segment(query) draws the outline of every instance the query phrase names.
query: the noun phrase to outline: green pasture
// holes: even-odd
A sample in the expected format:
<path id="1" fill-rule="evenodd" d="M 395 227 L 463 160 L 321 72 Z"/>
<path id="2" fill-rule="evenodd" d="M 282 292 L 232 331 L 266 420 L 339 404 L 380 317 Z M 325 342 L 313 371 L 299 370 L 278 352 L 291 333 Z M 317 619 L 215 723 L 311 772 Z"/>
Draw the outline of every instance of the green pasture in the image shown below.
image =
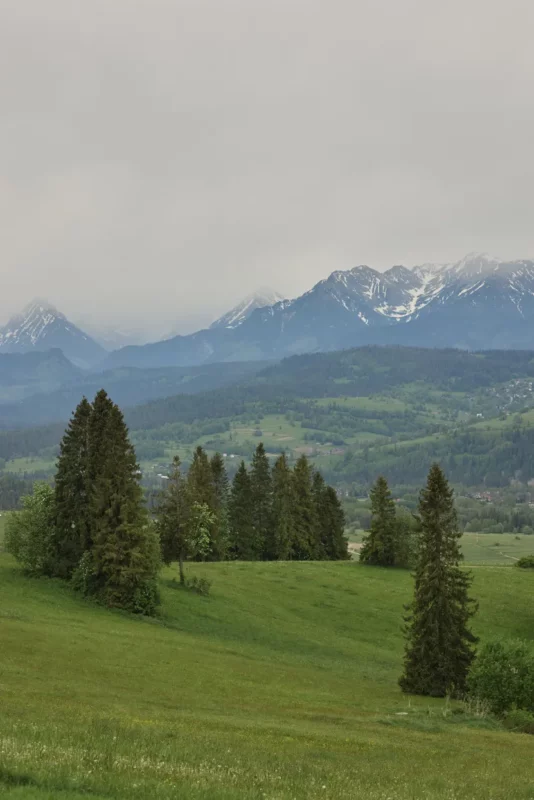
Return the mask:
<path id="1" fill-rule="evenodd" d="M 203 597 L 178 588 L 174 567 L 163 572 L 161 617 L 148 621 L 94 607 L 56 581 L 26 578 L 9 555 L 0 556 L 0 683 L 3 701 L 0 719 L 0 796 L 28 800 L 137 800 L 187 798 L 207 800 L 465 800 L 525 800 L 534 796 L 534 738 L 503 731 L 497 722 L 470 712 L 458 714 L 448 701 L 403 696 L 396 685 L 402 666 L 402 612 L 413 588 L 409 572 L 366 567 L 355 563 L 233 563 L 188 565 L 188 572 L 213 580 L 211 596 Z M 473 591 L 481 605 L 474 627 L 483 641 L 501 637 L 534 638 L 533 574 L 494 565 L 476 569 Z"/>

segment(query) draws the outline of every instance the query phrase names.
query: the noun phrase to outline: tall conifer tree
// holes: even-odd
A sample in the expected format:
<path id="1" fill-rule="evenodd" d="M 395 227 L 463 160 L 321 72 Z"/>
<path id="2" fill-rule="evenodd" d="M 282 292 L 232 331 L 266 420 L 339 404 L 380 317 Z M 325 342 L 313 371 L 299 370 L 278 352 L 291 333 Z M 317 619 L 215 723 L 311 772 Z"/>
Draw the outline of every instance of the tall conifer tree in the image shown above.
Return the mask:
<path id="1" fill-rule="evenodd" d="M 139 472 L 134 450 L 129 440 L 121 410 L 100 392 L 95 400 L 92 421 L 93 436 L 97 432 L 101 438 L 97 441 L 91 437 L 91 458 L 93 471 L 92 492 L 92 510 L 93 524 L 90 563 L 83 566 L 91 574 L 86 588 L 98 596 L 106 605 L 143 613 L 154 613 L 157 602 L 156 578 L 160 560 L 159 540 L 154 530 L 149 527 L 139 480 Z M 95 461 L 95 452 L 100 453 L 100 464 Z M 99 418 L 94 420 L 98 408 Z"/>
<path id="2" fill-rule="evenodd" d="M 396 508 L 387 481 L 384 476 L 379 476 L 370 493 L 372 518 L 369 531 L 364 540 L 360 553 L 360 561 L 367 564 L 383 566 L 394 566 L 396 557 L 395 547 L 396 525 Z"/>
<path id="3" fill-rule="evenodd" d="M 185 584 L 184 561 L 188 555 L 187 538 L 187 527 L 188 511 L 186 502 L 185 483 L 181 471 L 181 463 L 179 457 L 174 456 L 171 474 L 164 491 L 159 495 L 156 511 L 156 529 L 159 535 L 163 563 L 169 564 L 176 559 L 179 563 L 180 583 Z"/>
<path id="4" fill-rule="evenodd" d="M 253 508 L 251 480 L 243 460 L 233 480 L 229 506 L 229 515 L 231 550 L 232 554 L 236 559 L 252 561 L 261 557 L 261 552 L 258 548 L 253 521 Z"/>
<path id="5" fill-rule="evenodd" d="M 88 478 L 89 456 L 89 424 L 93 408 L 85 396 L 78 405 L 60 444 L 60 451 L 55 479 L 55 505 L 56 523 L 52 548 L 51 567 L 53 574 L 64 579 L 70 578 L 77 566 L 91 538 L 90 486 Z"/>
<path id="6" fill-rule="evenodd" d="M 214 510 L 215 518 L 214 529 L 212 537 L 213 541 L 213 550 L 215 557 L 219 560 L 225 558 L 229 544 L 229 535 L 228 506 L 230 490 L 230 485 L 223 458 L 219 452 L 215 453 L 210 462 L 213 483 L 214 499 Z"/>
<path id="7" fill-rule="evenodd" d="M 473 644 L 477 641 L 468 626 L 470 617 L 476 612 L 476 605 L 468 594 L 472 579 L 470 574 L 460 569 L 461 553 L 459 543 L 460 536 L 452 491 L 439 465 L 435 463 L 430 470 L 426 486 L 421 493 L 419 507 L 421 526 L 417 568 L 415 574 L 415 594 L 410 615 L 407 619 L 404 673 L 399 682 L 404 692 L 442 697 L 448 693 L 461 694 L 465 689 L 468 672 L 474 656 Z"/>
<path id="8" fill-rule="evenodd" d="M 218 560 L 220 556 L 220 548 L 217 539 L 217 501 L 212 467 L 206 453 L 202 447 L 198 446 L 195 451 L 187 476 L 186 486 L 188 507 L 192 508 L 194 503 L 207 507 L 212 514 L 212 521 L 209 534 L 210 543 L 208 551 L 204 556 L 209 560 Z M 200 553 L 197 558 L 201 558 Z"/>
<path id="9" fill-rule="evenodd" d="M 272 483 L 270 463 L 265 451 L 264 445 L 260 442 L 257 447 L 252 460 L 250 476 L 251 482 L 253 524 L 255 533 L 257 551 L 264 558 L 268 558 L 268 542 L 272 526 Z"/>
<path id="10" fill-rule="evenodd" d="M 272 489 L 273 493 L 271 527 L 266 542 L 266 550 L 267 558 L 274 560 L 286 560 L 290 559 L 293 537 L 293 497 L 292 476 L 285 453 L 275 461 L 272 472 Z"/>
<path id="11" fill-rule="evenodd" d="M 321 474 L 316 471 L 313 476 L 313 492 L 314 510 L 319 546 L 319 558 L 329 560 L 339 560 L 348 558 L 348 543 L 344 534 L 345 528 L 345 516 L 335 489 L 326 484 Z"/>
<path id="12" fill-rule="evenodd" d="M 292 475 L 292 534 L 291 557 L 296 560 L 312 560 L 319 557 L 320 550 L 317 527 L 314 512 L 314 505 L 312 491 L 312 471 L 308 459 L 303 454 L 295 465 Z"/>

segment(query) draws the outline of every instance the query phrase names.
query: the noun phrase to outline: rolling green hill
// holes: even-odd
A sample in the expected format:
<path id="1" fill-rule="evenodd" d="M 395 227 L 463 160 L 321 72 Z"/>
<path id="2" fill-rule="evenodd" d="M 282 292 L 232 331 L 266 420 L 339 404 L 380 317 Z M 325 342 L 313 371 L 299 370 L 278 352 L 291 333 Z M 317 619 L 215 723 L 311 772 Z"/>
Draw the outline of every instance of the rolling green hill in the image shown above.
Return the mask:
<path id="1" fill-rule="evenodd" d="M 346 492 L 364 495 L 378 474 L 385 474 L 394 488 L 415 490 L 422 484 L 431 463 L 438 459 L 456 487 L 507 488 L 513 480 L 525 487 L 534 476 L 534 357 L 526 351 L 471 353 L 462 351 L 391 347 L 366 347 L 347 351 L 298 356 L 261 369 L 260 373 L 239 378 L 244 365 L 212 365 L 209 380 L 234 377 L 240 383 L 192 395 L 174 395 L 127 409 L 126 416 L 146 482 L 165 472 L 176 452 L 187 465 L 196 446 L 200 444 L 211 454 L 217 450 L 227 455 L 230 473 L 241 457 L 248 459 L 260 440 L 273 455 L 285 449 L 291 460 L 306 452 L 331 484 Z M 61 426 L 52 426 L 0 433 L 0 460 L 5 460 L 4 469 L 14 475 L 52 473 Z M 135 370 L 124 370 L 127 379 L 135 383 Z M 74 405 L 76 397 L 70 394 L 69 405 Z"/>
<path id="2" fill-rule="evenodd" d="M 125 799 L 270 800 L 388 800 L 526 800 L 534 795 L 533 775 L 528 767 L 534 755 L 534 738 L 505 732 L 489 719 L 455 712 L 446 701 L 404 697 L 396 685 L 402 658 L 401 614 L 412 588 L 408 572 L 361 567 L 356 563 L 231 563 L 190 565 L 190 572 L 213 579 L 212 595 L 205 598 L 176 588 L 174 568 L 165 571 L 161 580 L 163 600 L 160 619 L 145 621 L 91 606 L 54 581 L 26 579 L 10 557 L 0 554 L 0 602 L 2 714 L 0 720 L 0 796 L 33 800 Z M 475 627 L 483 641 L 497 636 L 533 638 L 532 575 L 509 567 L 477 567 L 473 592 L 481 604 Z"/>

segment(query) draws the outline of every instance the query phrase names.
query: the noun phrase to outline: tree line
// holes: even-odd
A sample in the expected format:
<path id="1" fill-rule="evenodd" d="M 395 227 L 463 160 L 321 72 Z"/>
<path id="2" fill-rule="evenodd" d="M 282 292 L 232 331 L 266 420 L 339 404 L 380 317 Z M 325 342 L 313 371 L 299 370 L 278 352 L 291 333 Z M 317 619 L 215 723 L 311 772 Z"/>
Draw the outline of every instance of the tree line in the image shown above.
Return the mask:
<path id="1" fill-rule="evenodd" d="M 201 446 L 197 448 L 186 476 L 182 474 L 180 460 L 176 456 L 168 484 L 155 508 L 156 527 L 159 532 L 164 560 L 168 563 L 177 559 L 181 566 L 186 558 L 257 560 L 335 560 L 348 558 L 347 543 L 344 534 L 345 521 L 340 502 L 334 489 L 326 485 L 320 473 L 312 469 L 306 457 L 302 456 L 291 470 L 285 455 L 281 455 L 272 466 L 261 442 L 255 450 L 249 470 L 243 460 L 230 485 L 222 456 L 217 452 L 210 460 Z M 182 567 L 180 580 L 184 581 Z"/>
<path id="2" fill-rule="evenodd" d="M 108 606 L 151 615 L 158 605 L 157 576 L 162 561 L 178 560 L 183 580 L 183 562 L 188 559 L 220 560 L 225 559 L 347 559 L 343 512 L 336 493 L 311 466 L 303 455 L 292 470 L 282 454 L 272 468 L 262 443 L 257 448 L 249 471 L 243 461 L 231 485 L 220 453 L 210 459 L 201 446 L 196 451 L 186 476 L 182 474 L 179 459 L 175 458 L 167 486 L 157 499 L 153 520 L 147 511 L 140 482 L 141 475 L 122 412 L 101 389 L 91 403 L 84 397 L 77 407 L 61 442 L 54 485 L 36 484 L 33 494 L 23 498 L 23 511 L 9 518 L 6 533 L 6 546 L 30 572 L 68 580 L 78 589 Z"/>

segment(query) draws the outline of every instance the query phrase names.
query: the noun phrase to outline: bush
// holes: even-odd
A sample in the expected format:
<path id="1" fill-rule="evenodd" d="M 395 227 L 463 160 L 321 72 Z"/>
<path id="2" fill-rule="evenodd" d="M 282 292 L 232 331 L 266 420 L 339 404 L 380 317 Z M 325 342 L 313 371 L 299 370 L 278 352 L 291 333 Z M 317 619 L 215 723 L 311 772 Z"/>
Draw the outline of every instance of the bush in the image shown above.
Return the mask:
<path id="1" fill-rule="evenodd" d="M 514 708 L 534 712 L 534 656 L 525 643 L 520 641 L 496 642 L 487 644 L 476 659 L 471 669 L 468 682 L 469 692 L 476 699 L 487 704 L 491 712 L 499 716 L 503 716 Z"/>
<path id="2" fill-rule="evenodd" d="M 523 569 L 534 569 L 534 555 L 531 555 L 520 558 L 516 563 L 516 566 Z"/>
<path id="3" fill-rule="evenodd" d="M 5 539 L 5 547 L 23 566 L 27 571 L 34 575 L 50 575 L 52 571 L 52 565 L 53 545 L 55 533 L 55 496 L 53 488 L 45 483 L 36 483 L 34 489 L 33 494 L 24 496 L 22 500 L 23 510 L 10 515 L 6 524 Z"/>
<path id="4" fill-rule="evenodd" d="M 503 721 L 505 727 L 508 729 L 516 732 L 534 735 L 534 714 L 524 709 L 514 709 L 507 713 Z"/>
<path id="5" fill-rule="evenodd" d="M 186 580 L 186 587 L 192 591 L 204 596 L 208 596 L 210 593 L 212 582 L 205 578 L 199 578 L 194 576 Z"/>

